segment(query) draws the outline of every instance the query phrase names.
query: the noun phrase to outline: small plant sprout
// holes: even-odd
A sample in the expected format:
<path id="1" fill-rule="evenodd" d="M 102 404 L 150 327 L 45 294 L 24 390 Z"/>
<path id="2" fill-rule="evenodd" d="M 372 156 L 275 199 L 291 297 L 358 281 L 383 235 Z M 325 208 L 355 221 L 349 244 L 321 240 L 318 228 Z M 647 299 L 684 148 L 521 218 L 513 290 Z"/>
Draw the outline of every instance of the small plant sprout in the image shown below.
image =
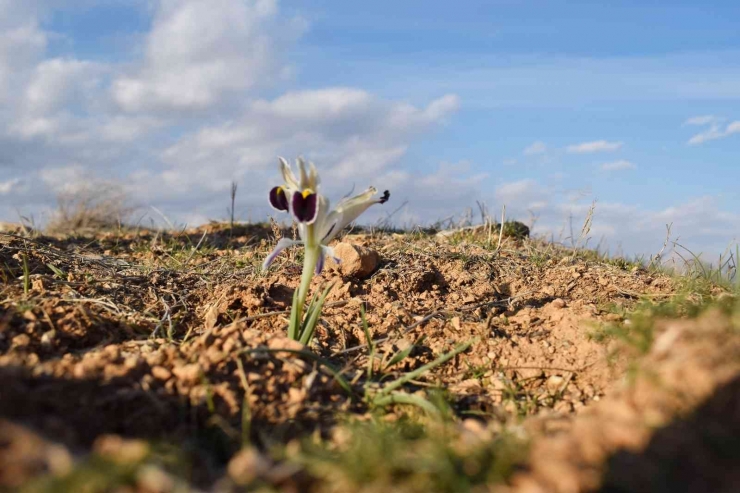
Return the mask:
<path id="1" fill-rule="evenodd" d="M 313 163 L 308 163 L 308 169 L 303 159 L 297 159 L 299 178 L 294 174 L 286 160 L 279 157 L 279 167 L 284 181 L 283 185 L 272 188 L 269 195 L 270 205 L 278 210 L 290 213 L 297 223 L 300 240 L 280 239 L 272 252 L 268 255 L 263 264 L 263 270 L 267 269 L 281 251 L 293 245 L 302 244 L 305 248 L 303 269 L 299 289 L 295 290 L 288 332 L 290 338 L 307 344 L 311 339 L 324 302 L 331 286 L 312 299 L 303 318 L 303 311 L 312 277 L 322 271 L 327 255 L 339 263 L 329 244 L 345 226 L 351 223 L 372 205 L 385 203 L 391 195 L 386 191 L 379 197 L 375 197 L 377 191 L 373 186 L 356 196 L 342 198 L 333 209 L 328 199 L 319 193 L 320 181 L 317 171 Z"/>

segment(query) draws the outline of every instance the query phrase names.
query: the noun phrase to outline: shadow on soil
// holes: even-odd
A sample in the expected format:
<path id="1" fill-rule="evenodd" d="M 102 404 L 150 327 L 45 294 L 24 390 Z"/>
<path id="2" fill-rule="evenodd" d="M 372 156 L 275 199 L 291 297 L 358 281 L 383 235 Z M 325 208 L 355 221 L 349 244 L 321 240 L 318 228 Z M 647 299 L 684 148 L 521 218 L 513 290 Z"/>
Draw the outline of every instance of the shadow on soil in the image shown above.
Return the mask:
<path id="1" fill-rule="evenodd" d="M 740 485 L 740 378 L 736 378 L 717 390 L 712 397 L 688 416 L 677 420 L 655 433 L 647 448 L 641 454 L 621 451 L 613 455 L 607 463 L 607 471 L 601 493 L 610 493 L 648 491 L 656 493 L 689 492 L 695 493 L 739 491 Z"/>
<path id="2" fill-rule="evenodd" d="M 176 434 L 196 425 L 200 410 L 177 400 L 176 396 L 155 394 L 139 389 L 132 388 L 129 379 L 104 384 L 94 379 L 68 379 L 45 376 L 32 376 L 26 369 L 15 367 L 2 367 L 0 371 L 0 416 L 30 425 L 50 438 L 64 443 L 74 448 L 89 447 L 98 435 L 109 433 L 119 434 L 125 437 L 137 437 L 159 439 Z"/>

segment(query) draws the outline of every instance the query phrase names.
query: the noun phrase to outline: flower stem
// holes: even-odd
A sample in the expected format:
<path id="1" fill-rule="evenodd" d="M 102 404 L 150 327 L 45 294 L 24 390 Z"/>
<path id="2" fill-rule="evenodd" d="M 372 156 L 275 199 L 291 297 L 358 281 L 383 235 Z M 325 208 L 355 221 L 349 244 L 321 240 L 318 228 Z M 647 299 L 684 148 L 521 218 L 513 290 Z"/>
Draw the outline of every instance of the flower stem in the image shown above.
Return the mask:
<path id="1" fill-rule="evenodd" d="M 311 281 L 320 255 L 322 254 L 320 244 L 313 241 L 313 225 L 309 225 L 308 228 L 307 240 L 305 244 L 304 261 L 302 274 L 298 294 L 298 304 L 296 308 L 298 312 L 296 319 L 298 324 L 302 324 L 303 312 Z M 292 337 L 295 338 L 300 337 L 299 332 L 299 327 L 294 327 Z"/>

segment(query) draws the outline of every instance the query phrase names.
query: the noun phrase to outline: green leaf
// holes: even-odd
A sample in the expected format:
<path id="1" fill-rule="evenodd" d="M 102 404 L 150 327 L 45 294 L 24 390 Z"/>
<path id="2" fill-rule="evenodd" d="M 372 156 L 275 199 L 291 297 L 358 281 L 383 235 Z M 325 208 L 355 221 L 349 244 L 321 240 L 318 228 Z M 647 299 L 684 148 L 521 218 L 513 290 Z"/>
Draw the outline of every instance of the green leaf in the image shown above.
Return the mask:
<path id="1" fill-rule="evenodd" d="M 59 279 L 63 279 L 65 278 L 65 274 L 62 270 L 50 263 L 46 263 L 47 267 L 54 272 L 54 273 Z"/>
<path id="2" fill-rule="evenodd" d="M 378 407 L 384 407 L 393 404 L 407 404 L 416 406 L 435 416 L 440 416 L 441 414 L 440 410 L 429 401 L 419 396 L 401 392 L 394 392 L 386 396 L 378 396 L 372 401 L 372 405 Z"/>
<path id="3" fill-rule="evenodd" d="M 332 282 L 324 291 L 315 303 L 312 303 L 309 309 L 311 315 L 307 317 L 300 339 L 300 343 L 307 345 L 313 336 L 322 308 L 327 297 L 334 284 Z"/>
<path id="4" fill-rule="evenodd" d="M 294 292 L 291 312 L 289 325 L 288 330 L 288 337 L 293 340 L 298 340 L 298 332 L 300 321 L 298 293 L 300 289 L 296 289 Z"/>

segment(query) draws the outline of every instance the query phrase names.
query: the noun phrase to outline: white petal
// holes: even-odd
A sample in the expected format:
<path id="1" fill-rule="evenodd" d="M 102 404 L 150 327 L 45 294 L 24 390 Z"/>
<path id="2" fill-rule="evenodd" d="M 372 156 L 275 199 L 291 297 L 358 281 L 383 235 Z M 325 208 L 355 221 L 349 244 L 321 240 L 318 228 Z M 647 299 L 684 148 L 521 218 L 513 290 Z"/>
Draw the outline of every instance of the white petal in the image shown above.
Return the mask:
<path id="1" fill-rule="evenodd" d="M 282 176 L 286 187 L 292 191 L 298 190 L 299 184 L 288 163 L 283 157 L 279 157 L 279 165 Z"/>
<path id="2" fill-rule="evenodd" d="M 262 269 L 263 271 L 267 269 L 275 259 L 284 249 L 294 245 L 302 243 L 303 242 L 291 240 L 286 238 L 281 238 L 278 242 L 276 246 L 273 250 L 265 259 L 262 265 Z"/>
<path id="3" fill-rule="evenodd" d="M 341 259 L 337 257 L 336 256 L 333 248 L 328 246 L 322 245 L 322 251 L 324 256 L 332 258 L 335 263 L 341 263 Z"/>
<path id="4" fill-rule="evenodd" d="M 309 162 L 309 183 L 312 189 L 317 191 L 320 184 L 320 178 L 317 170 L 313 162 Z"/>
<path id="5" fill-rule="evenodd" d="M 369 187 L 366 191 L 356 196 L 340 201 L 334 210 L 342 216 L 335 228 L 337 230 L 330 233 L 332 239 L 342 229 L 352 222 L 371 206 L 377 203 L 381 203 L 382 200 L 374 197 L 378 190 L 373 187 Z"/>
<path id="6" fill-rule="evenodd" d="M 304 190 L 309 189 L 315 192 L 315 190 L 310 186 L 310 182 L 306 171 L 305 162 L 300 156 L 297 160 L 297 165 L 299 170 L 300 178 L 300 191 Z"/>
<path id="7" fill-rule="evenodd" d="M 303 223 L 297 222 L 296 221 L 299 236 L 304 243 L 307 239 L 307 225 Z"/>
<path id="8" fill-rule="evenodd" d="M 318 210 L 313 225 L 314 238 L 312 243 L 317 244 L 321 243 L 326 227 L 328 216 L 330 213 L 330 203 L 328 199 L 322 195 L 318 193 Z"/>
<path id="9" fill-rule="evenodd" d="M 319 255 L 315 268 L 315 273 L 316 275 L 320 274 L 323 270 L 325 263 L 325 256 L 323 250 L 319 253 Z"/>
<path id="10" fill-rule="evenodd" d="M 341 230 L 340 224 L 342 220 L 343 214 L 333 209 L 326 217 L 326 218 L 322 224 L 322 230 L 320 234 L 321 242 L 325 244 L 329 243 L 333 239 L 334 239 Z"/>

